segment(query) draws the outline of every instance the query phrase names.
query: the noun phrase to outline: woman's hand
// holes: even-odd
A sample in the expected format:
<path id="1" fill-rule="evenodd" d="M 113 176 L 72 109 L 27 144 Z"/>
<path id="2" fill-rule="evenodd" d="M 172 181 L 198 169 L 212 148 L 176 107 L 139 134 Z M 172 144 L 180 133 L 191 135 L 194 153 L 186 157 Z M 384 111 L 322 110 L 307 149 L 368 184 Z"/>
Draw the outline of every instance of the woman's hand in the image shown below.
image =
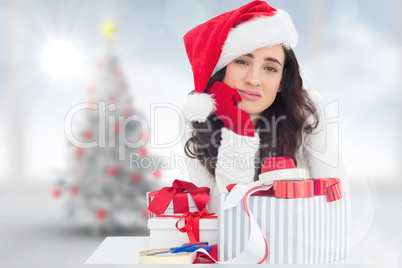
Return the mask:
<path id="1" fill-rule="evenodd" d="M 236 105 L 242 101 L 241 97 L 237 90 L 221 82 L 215 82 L 212 86 L 207 89 L 207 93 L 211 95 L 215 102 L 215 108 L 214 113 L 219 119 L 223 121 L 225 127 L 231 130 L 237 134 L 245 136 L 254 137 L 254 128 L 250 116 L 245 112 L 236 106 Z"/>

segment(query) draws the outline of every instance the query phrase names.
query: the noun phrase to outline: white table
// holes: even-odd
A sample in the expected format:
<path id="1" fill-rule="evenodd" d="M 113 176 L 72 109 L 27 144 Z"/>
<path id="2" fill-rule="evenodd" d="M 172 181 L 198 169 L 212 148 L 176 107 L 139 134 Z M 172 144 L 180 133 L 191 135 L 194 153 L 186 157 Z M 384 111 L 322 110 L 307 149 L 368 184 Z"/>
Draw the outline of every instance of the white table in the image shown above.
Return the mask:
<path id="1" fill-rule="evenodd" d="M 150 237 L 138 237 L 130 236 L 128 237 L 107 237 L 88 259 L 84 264 L 139 264 L 139 252 L 150 248 Z"/>
<path id="2" fill-rule="evenodd" d="M 107 237 L 88 259 L 84 264 L 139 264 L 139 252 L 143 250 L 148 250 L 150 247 L 150 237 L 139 237 L 129 236 L 127 237 Z M 349 259 L 336 262 L 338 264 L 364 264 L 368 267 L 374 264 L 367 255 L 362 252 L 358 252 L 355 250 L 351 250 Z"/>

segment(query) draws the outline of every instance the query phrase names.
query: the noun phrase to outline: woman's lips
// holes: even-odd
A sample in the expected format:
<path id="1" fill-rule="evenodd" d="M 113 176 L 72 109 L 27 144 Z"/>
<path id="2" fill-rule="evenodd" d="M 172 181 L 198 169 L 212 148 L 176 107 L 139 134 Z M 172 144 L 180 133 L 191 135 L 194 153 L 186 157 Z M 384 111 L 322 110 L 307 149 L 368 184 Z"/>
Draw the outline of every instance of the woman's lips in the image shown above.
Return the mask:
<path id="1" fill-rule="evenodd" d="M 241 94 L 242 99 L 245 99 L 253 101 L 257 100 L 261 97 L 260 93 L 247 90 L 239 90 L 240 96 Z"/>

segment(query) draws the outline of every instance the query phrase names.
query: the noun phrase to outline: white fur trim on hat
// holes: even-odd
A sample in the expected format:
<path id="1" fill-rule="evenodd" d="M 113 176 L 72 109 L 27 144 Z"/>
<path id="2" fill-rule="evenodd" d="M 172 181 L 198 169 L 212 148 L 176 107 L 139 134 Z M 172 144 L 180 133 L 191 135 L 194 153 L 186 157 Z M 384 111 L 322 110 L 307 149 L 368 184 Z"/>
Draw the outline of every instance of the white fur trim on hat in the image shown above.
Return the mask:
<path id="1" fill-rule="evenodd" d="M 183 111 L 186 121 L 193 121 L 204 122 L 209 115 L 215 110 L 215 102 L 213 98 L 209 94 L 203 93 L 195 93 L 189 96 L 188 96 L 186 101 L 183 107 Z"/>
<path id="2" fill-rule="evenodd" d="M 282 10 L 277 10 L 276 14 L 272 16 L 260 17 L 244 23 L 239 24 L 231 29 L 223 46 L 221 54 L 212 75 L 220 70 L 230 63 L 234 59 L 252 52 L 257 49 L 265 47 L 270 47 L 281 43 L 286 48 L 293 48 L 297 45 L 298 35 L 296 30 L 288 13 Z"/>

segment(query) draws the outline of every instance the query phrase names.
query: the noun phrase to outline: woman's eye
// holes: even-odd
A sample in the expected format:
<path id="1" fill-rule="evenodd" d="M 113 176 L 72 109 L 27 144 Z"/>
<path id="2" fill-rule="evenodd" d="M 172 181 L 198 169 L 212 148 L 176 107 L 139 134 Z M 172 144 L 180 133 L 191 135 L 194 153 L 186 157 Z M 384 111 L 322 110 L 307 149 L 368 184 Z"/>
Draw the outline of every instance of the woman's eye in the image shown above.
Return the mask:
<path id="1" fill-rule="evenodd" d="M 277 70 L 275 68 L 271 67 L 266 67 L 265 70 L 272 72 L 277 72 Z"/>
<path id="2" fill-rule="evenodd" d="M 243 60 L 236 60 L 235 62 L 239 64 L 246 65 L 247 65 L 247 62 Z"/>

